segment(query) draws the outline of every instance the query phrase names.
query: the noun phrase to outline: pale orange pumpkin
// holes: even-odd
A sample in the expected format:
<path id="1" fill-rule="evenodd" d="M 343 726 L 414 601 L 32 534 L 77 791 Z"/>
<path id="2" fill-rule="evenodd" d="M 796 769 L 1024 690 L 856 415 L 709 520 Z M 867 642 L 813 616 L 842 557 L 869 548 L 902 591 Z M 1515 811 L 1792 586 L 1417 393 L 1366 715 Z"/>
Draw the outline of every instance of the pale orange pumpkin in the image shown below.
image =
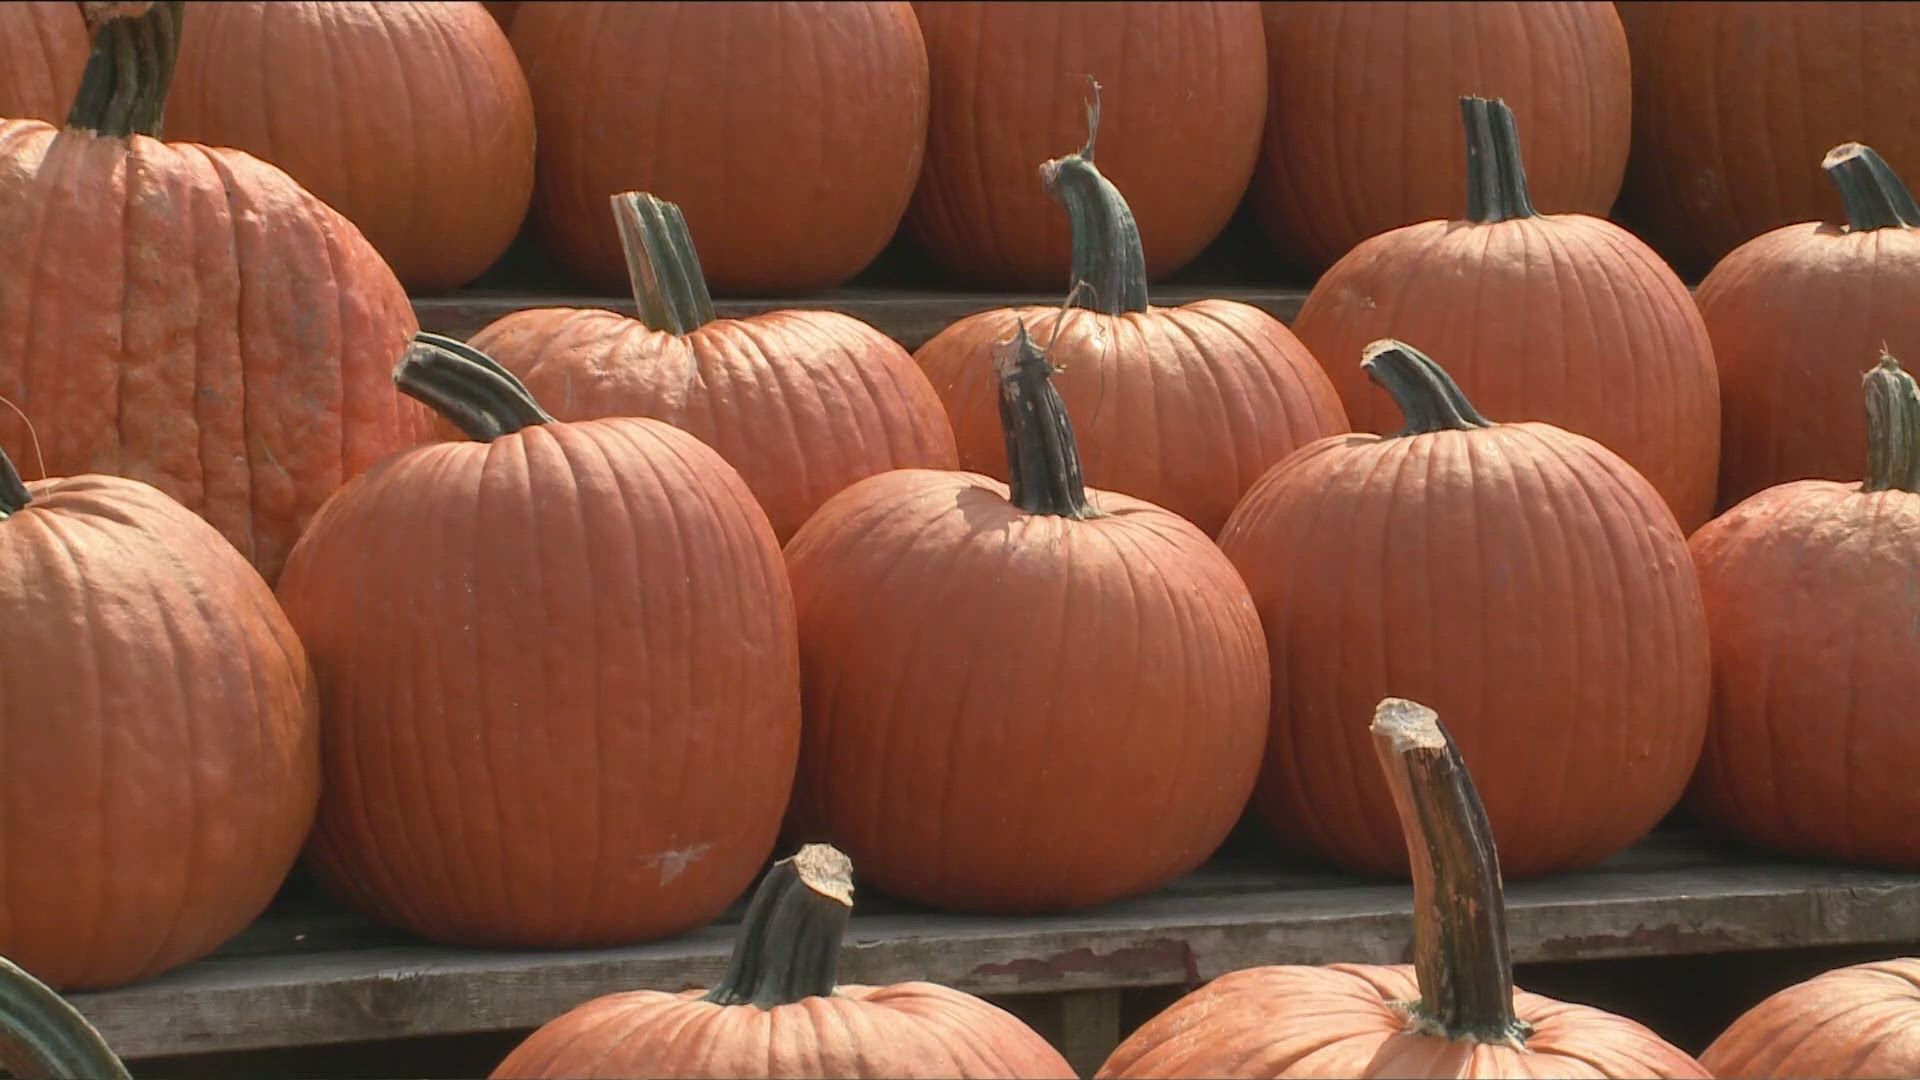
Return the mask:
<path id="1" fill-rule="evenodd" d="M 1735 1020 L 1703 1053 L 1700 1060 L 1715 1076 L 1732 1080 L 1765 1080 L 1824 1077 L 1833 1080 L 1896 1080 L 1920 1076 L 1920 958 L 1898 958 L 1836 968 L 1774 993 Z"/>

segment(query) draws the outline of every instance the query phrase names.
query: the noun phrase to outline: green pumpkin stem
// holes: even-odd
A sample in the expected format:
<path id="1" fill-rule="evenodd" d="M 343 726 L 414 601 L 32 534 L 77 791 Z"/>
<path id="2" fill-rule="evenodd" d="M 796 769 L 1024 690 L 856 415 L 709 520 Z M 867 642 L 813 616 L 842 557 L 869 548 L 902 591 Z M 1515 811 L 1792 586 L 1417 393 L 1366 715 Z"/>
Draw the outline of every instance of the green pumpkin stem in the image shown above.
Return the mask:
<path id="1" fill-rule="evenodd" d="M 1895 227 L 1920 227 L 1920 211 L 1904 183 L 1879 154 L 1871 148 L 1856 142 L 1849 142 L 1836 147 L 1825 156 L 1822 167 L 1839 190 L 1849 231 L 1858 232 Z"/>
<path id="2" fill-rule="evenodd" d="M 1538 216 L 1530 197 L 1514 116 L 1502 100 L 1467 96 L 1459 98 L 1465 135 L 1467 170 L 1467 219 L 1481 224 Z"/>
<path id="3" fill-rule="evenodd" d="M 1920 494 L 1920 386 L 1883 348 L 1878 364 L 1863 378 L 1868 437 L 1868 471 L 1861 488 L 1863 492 L 1894 490 Z"/>
<path id="4" fill-rule="evenodd" d="M 517 377 L 486 355 L 457 340 L 422 331 L 414 336 L 392 376 L 396 385 L 404 394 L 424 402 L 475 441 L 488 442 L 532 425 L 554 422 Z"/>
<path id="5" fill-rule="evenodd" d="M 1071 285 L 1086 284 L 1071 302 L 1080 307 L 1110 315 L 1144 311 L 1149 309 L 1144 255 L 1137 224 L 1121 193 L 1094 165 L 1094 150 L 1100 119 L 1099 83 L 1090 81 L 1094 95 L 1088 106 L 1088 137 L 1080 151 L 1041 164 L 1040 171 L 1043 187 L 1068 212 L 1072 249 Z"/>
<path id="6" fill-rule="evenodd" d="M 0 1064 L 17 1080 L 131 1080 L 127 1069 L 85 1017 L 57 993 L 12 962 L 0 958 Z"/>
<path id="7" fill-rule="evenodd" d="M 626 192 L 610 197 L 640 321 L 648 327 L 683 336 L 715 320 L 716 315 L 694 244 L 679 206 L 642 192 Z"/>
<path id="8" fill-rule="evenodd" d="M 136 3 L 81 3 L 93 36 L 91 53 L 66 122 L 66 128 L 125 138 L 137 134 L 159 137 L 180 41 L 183 0 L 158 0 L 144 7 Z"/>
<path id="9" fill-rule="evenodd" d="M 999 386 L 999 413 L 1007 452 L 1010 502 L 1027 514 L 1060 516 L 1080 520 L 1105 516 L 1088 500 L 1071 419 L 1051 378 L 1051 364 L 1028 334 L 1023 320 L 1017 320 L 1015 337 L 998 346 L 995 363 Z"/>
<path id="10" fill-rule="evenodd" d="M 31 495 L 14 464 L 5 452 L 0 450 L 0 520 L 4 520 L 28 506 L 31 501 Z"/>
<path id="11" fill-rule="evenodd" d="M 1362 367 L 1372 381 L 1384 388 L 1393 398 L 1406 420 L 1405 428 L 1391 437 L 1403 437 L 1441 431 L 1491 427 L 1495 424 L 1480 414 L 1444 369 L 1418 349 L 1393 339 L 1381 339 L 1370 344 L 1363 352 Z"/>
<path id="12" fill-rule="evenodd" d="M 702 999 L 720 1005 L 750 1005 L 766 1010 L 810 997 L 829 997 L 835 992 L 842 939 L 852 908 L 851 863 L 844 854 L 827 844 L 807 844 L 791 857 L 776 862 L 758 885 L 743 920 L 726 974 Z"/>
<path id="13" fill-rule="evenodd" d="M 1517 1017 L 1501 876 L 1488 818 L 1460 755 L 1433 710 L 1408 700 L 1389 698 L 1379 703 L 1371 727 L 1376 754 L 1391 791 L 1409 853 L 1413 876 L 1415 968 L 1421 999 L 1407 1005 L 1411 1032 L 1465 1042 L 1523 1047 L 1532 1028 Z"/>

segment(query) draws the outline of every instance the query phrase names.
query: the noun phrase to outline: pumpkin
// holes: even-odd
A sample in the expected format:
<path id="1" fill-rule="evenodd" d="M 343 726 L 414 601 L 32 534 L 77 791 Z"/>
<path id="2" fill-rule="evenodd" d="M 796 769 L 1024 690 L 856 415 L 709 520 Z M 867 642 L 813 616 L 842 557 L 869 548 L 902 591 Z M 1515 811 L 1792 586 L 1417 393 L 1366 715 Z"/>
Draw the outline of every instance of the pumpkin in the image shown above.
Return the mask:
<path id="1" fill-rule="evenodd" d="M 1337 435 L 1303 448 L 1270 470 L 1238 506 L 1219 539 L 1258 603 L 1273 665 L 1273 725 L 1253 809 L 1284 843 L 1368 874 L 1405 874 L 1408 866 L 1387 793 L 1367 781 L 1365 739 L 1349 719 L 1385 696 L 1412 695 L 1453 711 L 1452 730 L 1475 774 L 1510 874 L 1535 875 L 1591 865 L 1640 838 L 1679 801 L 1706 733 L 1709 666 L 1706 622 L 1683 535 L 1655 489 L 1620 457 L 1584 436 L 1542 422 L 1494 423 L 1480 415 L 1440 365 L 1412 346 L 1388 338 L 1366 348 L 1362 367 L 1401 407 L 1406 426 L 1392 436 Z"/>
<path id="2" fill-rule="evenodd" d="M 1460 143 L 1450 134 L 1453 103 L 1464 94 L 1508 101 L 1531 138 L 1530 176 L 1534 198 L 1548 212 L 1605 216 L 1614 202 L 1628 158 L 1632 101 L 1627 42 L 1613 4 L 1604 2 L 1537 2 L 1510 4 L 1467 2 L 1271 2 L 1262 4 L 1270 73 L 1265 139 L 1249 195 L 1262 231 L 1284 259 L 1318 272 L 1371 236 L 1408 224 L 1457 217 L 1463 204 L 1455 181 L 1465 165 Z"/>
<path id="3" fill-rule="evenodd" d="M 1142 498 L 1174 511 L 1211 534 L 1219 529 L 1243 492 L 1271 465 L 1295 448 L 1348 427 L 1345 413 L 1324 371 L 1293 333 L 1272 316 L 1248 304 L 1211 298 L 1168 309 L 1149 304 L 1141 236 L 1127 201 L 1093 161 L 1100 114 L 1096 107 L 1084 148 L 1042 166 L 1042 183 L 1072 221 L 1074 292 L 1062 314 L 1042 305 L 994 309 L 958 320 L 922 345 L 914 356 L 928 374 L 952 418 L 962 468 L 1006 479 L 1009 474 L 990 367 L 980 359 L 1022 323 L 1036 323 L 1058 369 L 1057 389 L 1079 421 L 1080 451 L 1089 484 Z"/>
<path id="4" fill-rule="evenodd" d="M 1101 1078 L 1208 1077 L 1239 1078 L 1452 1077 L 1707 1077 L 1701 1064 L 1631 1019 L 1515 989 L 1508 945 L 1499 856 L 1467 766 L 1432 708 L 1390 697 L 1380 702 L 1368 731 L 1405 835 L 1413 870 L 1413 965 L 1262 966 L 1226 974 L 1182 999 L 1138 1029 L 1114 1051 L 1096 1075 Z M 1404 647 L 1389 638 L 1386 651 Z"/>
<path id="5" fill-rule="evenodd" d="M 611 195 L 634 189 L 654 192 L 681 205 L 701 243 L 708 282 L 720 293 L 774 295 L 832 287 L 864 268 L 891 241 L 911 195 L 924 150 L 928 95 L 926 54 L 913 10 L 906 2 L 768 3 L 574 3 L 531 3 L 516 10 L 511 37 L 532 89 L 539 135 L 535 217 L 551 254 L 572 275 L 610 294 L 624 289 L 626 268 L 607 207 Z"/>
<path id="6" fill-rule="evenodd" d="M 1034 164 L 1076 138 L 1073 109 L 1089 76 L 1108 88 L 1108 170 L 1132 198 L 1145 244 L 1148 277 L 1161 279 L 1189 262 L 1226 227 L 1246 188 L 1259 146 L 1267 67 L 1255 3 L 1179 2 L 1082 3 L 916 2 L 933 77 L 926 160 L 906 223 L 918 247 L 949 272 L 997 288 L 1057 289 L 1072 263 L 1069 231 L 1032 181 Z"/>
<path id="7" fill-rule="evenodd" d="M 83 1077 L 93 1080 L 131 1080 L 129 1072 L 83 1015 L 46 985 L 10 961 L 0 958 L 0 1067 L 19 1080 L 61 1080 Z"/>
<path id="8" fill-rule="evenodd" d="M 806 723 L 792 815 L 796 836 L 830 838 L 856 859 L 878 889 L 939 907 L 998 912 L 1080 909 L 1155 889 L 1204 862 L 1237 821 L 1257 772 L 1269 691 L 1259 624 L 1245 586 L 1205 533 L 1163 508 L 1123 494 L 1085 489 L 1071 422 L 1049 378 L 1049 365 L 1019 322 L 994 356 L 1010 483 L 963 471 L 897 470 L 861 480 L 827 501 L 785 549 L 799 616 Z"/>
<path id="9" fill-rule="evenodd" d="M 1920 212 L 1901 180 L 1872 148 L 1849 142 L 1831 150 L 1822 165 L 1840 191 L 1845 211 L 1843 223 L 1811 221 L 1771 230 L 1731 251 L 1701 282 L 1695 298 L 1712 338 L 1723 397 L 1723 443 L 1718 502 L 1724 508 L 1775 484 L 1801 479 L 1858 480 L 1862 474 L 1859 447 L 1867 435 L 1851 375 L 1882 346 L 1898 355 L 1920 353 L 1920 326 L 1911 315 L 1920 301 Z"/>
<path id="10" fill-rule="evenodd" d="M 1905 764 L 1920 748 L 1910 717 L 1920 678 L 1912 662 L 1920 637 L 1905 583 L 1920 575 L 1920 391 L 1892 357 L 1885 355 L 1866 380 L 1868 430 L 1865 480 L 1851 484 L 1813 478 L 1777 485 L 1749 497 L 1696 533 L 1690 542 L 1709 616 L 1714 670 L 1712 720 L 1690 801 L 1703 818 L 1756 845 L 1799 855 L 1920 870 L 1920 842 L 1905 825 L 1920 813 L 1920 799 Z"/>
<path id="11" fill-rule="evenodd" d="M 512 242 L 525 216 L 534 181 L 534 113 L 525 78 L 505 34 L 478 4 L 355 0 L 315 3 L 190 2 L 166 120 L 172 138 L 243 149 L 279 167 L 356 224 L 410 291 L 429 293 L 464 286 L 492 265 Z"/>
<path id="12" fill-rule="evenodd" d="M 740 471 L 784 543 L 825 499 L 859 478 L 896 467 L 953 468 L 957 461 L 952 431 L 941 401 L 909 353 L 886 335 L 855 318 L 828 310 L 781 310 L 742 319 L 717 319 L 683 215 L 677 206 L 638 192 L 614 196 L 613 210 L 629 266 L 639 320 L 601 309 L 539 308 L 510 313 L 480 331 L 470 342 L 518 376 L 563 421 L 610 416 L 645 416 L 665 420 L 698 436 Z"/>
<path id="13" fill-rule="evenodd" d="M 1920 170 L 1920 120 L 1912 105 L 1920 96 L 1920 72 L 1912 63 L 1912 43 L 1920 38 L 1920 4 L 1872 2 L 1661 2 L 1621 2 L 1618 6 L 1633 56 L 1633 145 L 1620 210 L 1669 260 L 1691 273 L 1702 271 L 1749 238 L 1791 223 L 1827 218 L 1833 197 L 1806 164 L 1837 143 L 1853 139 L 1875 146 L 1904 171 Z"/>
<path id="14" fill-rule="evenodd" d="M 482 946 L 557 947 L 608 945 L 679 933 L 714 918 L 751 882 L 773 845 L 791 784 L 799 736 L 799 686 L 792 600 L 770 525 L 736 472 L 693 436 L 656 420 L 621 418 L 555 423 L 504 369 L 455 341 L 421 334 L 395 373 L 396 384 L 459 425 L 471 440 L 423 446 L 387 459 L 330 498 L 290 558 L 279 595 L 314 659 L 326 724 L 325 791 L 310 851 L 320 877 L 356 908 L 440 942 Z"/>
<path id="15" fill-rule="evenodd" d="M 885 987 L 837 984 L 842 939 L 852 906 L 851 863 L 832 846 L 815 843 L 774 864 L 754 891 L 724 976 L 713 988 L 676 993 L 644 990 L 612 994 L 584 1003 L 532 1033 L 491 1075 L 502 1080 L 657 1078 L 895 1077 L 902 1078 L 1072 1078 L 1077 1075 L 1057 1051 L 1016 1017 L 974 996 L 919 980 Z"/>
<path id="16" fill-rule="evenodd" d="M 301 644 L 262 578 L 210 525 L 154 488 L 137 480 L 95 475 L 22 483 L 12 463 L 0 454 L 0 676 L 0 779 L 9 794 L 0 814 L 0 950 L 60 989 L 102 989 L 140 980 L 204 956 L 241 930 L 267 906 L 301 849 L 318 801 L 319 745 L 313 679 Z"/>
<path id="17" fill-rule="evenodd" d="M 1542 215 L 1533 207 L 1512 111 L 1502 102 L 1466 96 L 1459 101 L 1466 131 L 1466 219 L 1434 220 L 1393 230 L 1365 240 L 1320 277 L 1293 323 L 1293 330 L 1317 357 L 1348 357 L 1388 334 L 1418 341 L 1445 358 L 1451 374 L 1473 388 L 1474 402 L 1496 416 L 1545 421 L 1590 436 L 1622 456 L 1659 489 L 1686 532 L 1704 523 L 1713 511 L 1718 468 L 1720 403 L 1713 351 L 1706 326 L 1683 282 L 1648 247 L 1613 222 L 1583 214 Z M 1401 422 L 1390 401 L 1374 392 L 1357 366 L 1337 362 L 1328 368 L 1356 430 L 1392 432 Z"/>
<path id="18" fill-rule="evenodd" d="M 1920 1076 L 1920 1041 L 1914 1033 L 1920 1028 L 1920 958 L 1899 958 L 1840 967 L 1778 991 L 1737 1018 L 1700 1056 L 1714 1076 L 1737 1080 L 1806 1077 L 1858 1080 Z"/>
<path id="19" fill-rule="evenodd" d="M 78 5 L 70 0 L 24 0 L 0 4 L 0 117 L 55 121 L 62 117 L 77 88 L 88 53 L 88 38 Z"/>
<path id="20" fill-rule="evenodd" d="M 87 71 L 65 129 L 34 120 L 0 121 L 0 233 L 19 245 L 19 257 L 0 261 L 0 394 L 32 422 L 0 408 L 0 443 L 17 457 L 37 447 L 42 471 L 54 475 L 115 474 L 146 481 L 202 514 L 272 581 L 308 518 L 337 486 L 387 453 L 415 443 L 426 430 L 423 411 L 391 392 L 389 371 L 417 324 L 403 288 L 355 227 L 276 168 L 239 151 L 155 139 L 180 26 L 179 1 L 87 5 L 102 17 Z"/>

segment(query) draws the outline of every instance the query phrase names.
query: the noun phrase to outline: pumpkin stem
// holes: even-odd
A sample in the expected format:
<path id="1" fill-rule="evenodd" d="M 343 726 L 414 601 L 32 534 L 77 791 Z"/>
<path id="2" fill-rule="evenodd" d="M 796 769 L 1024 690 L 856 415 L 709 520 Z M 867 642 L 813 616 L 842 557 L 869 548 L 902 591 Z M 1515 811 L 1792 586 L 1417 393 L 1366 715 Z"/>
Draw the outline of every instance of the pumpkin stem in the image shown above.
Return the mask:
<path id="1" fill-rule="evenodd" d="M 184 0 L 159 0 L 151 3 L 127 2 L 84 2 L 80 6 L 93 35 L 92 49 L 65 127 L 123 138 L 138 134 L 159 137 L 179 45 Z"/>
<path id="2" fill-rule="evenodd" d="M 129 1072 L 91 1024 L 61 996 L 20 967 L 0 957 L 0 1062 L 11 1076 L 26 1080 L 85 1078 L 89 1080 L 130 1080 Z"/>
<path id="3" fill-rule="evenodd" d="M 1039 167 L 1043 187 L 1068 213 L 1072 242 L 1071 283 L 1085 283 L 1089 288 L 1073 301 L 1081 307 L 1111 315 L 1148 310 L 1146 273 L 1140 235 L 1132 212 L 1117 188 L 1095 167 L 1093 156 L 1100 118 L 1099 83 L 1089 79 L 1094 94 L 1088 106 L 1088 137 L 1080 151 L 1044 163 Z"/>
<path id="4" fill-rule="evenodd" d="M 400 391 L 425 403 L 475 441 L 488 442 L 532 425 L 554 422 L 517 377 L 488 356 L 457 340 L 422 331 L 414 335 L 392 377 Z"/>
<path id="5" fill-rule="evenodd" d="M 1406 419 L 1406 428 L 1391 437 L 1401 437 L 1447 430 L 1463 430 L 1496 426 L 1477 411 L 1446 371 L 1436 362 L 1414 347 L 1393 339 L 1380 339 L 1365 347 L 1361 366 L 1370 378 L 1390 394 Z"/>
<path id="6" fill-rule="evenodd" d="M 828 997 L 834 993 L 843 934 L 852 909 L 851 863 L 845 855 L 828 844 L 807 844 L 791 857 L 776 862 L 758 885 L 745 916 L 726 973 L 702 1000 L 726 1006 L 749 1004 L 764 1010 L 814 997 Z"/>
<path id="7" fill-rule="evenodd" d="M 1480 224 L 1539 216 L 1531 201 L 1514 116 L 1502 100 L 1463 96 L 1459 99 L 1465 132 L 1467 163 L 1467 219 Z"/>
<path id="8" fill-rule="evenodd" d="M 1904 183 L 1876 151 L 1856 141 L 1835 146 L 1823 159 L 1822 166 L 1840 192 L 1849 232 L 1858 232 L 1894 227 L 1920 227 L 1920 211 Z"/>
<path id="9" fill-rule="evenodd" d="M 1487 815 L 1459 753 L 1433 710 L 1405 699 L 1387 698 L 1378 705 L 1371 727 L 1376 754 L 1392 794 L 1410 856 L 1415 898 L 1414 952 L 1420 1000 L 1408 1006 L 1410 1032 L 1465 1042 L 1507 1045 L 1523 1049 L 1532 1028 L 1517 1017 L 1501 876 Z"/>
<path id="10" fill-rule="evenodd" d="M 1017 319 L 1015 337 L 998 344 L 994 360 L 999 386 L 999 412 L 1008 457 L 1010 502 L 1028 514 L 1044 514 L 1082 520 L 1104 516 L 1087 498 L 1072 423 L 1056 387 L 1051 383 L 1051 365 L 1025 330 L 1024 319 Z"/>
<path id="11" fill-rule="evenodd" d="M 0 449 L 0 520 L 4 520 L 28 506 L 31 501 L 31 495 L 14 464 L 4 451 Z"/>
<path id="12" fill-rule="evenodd" d="M 1866 479 L 1860 488 L 1864 492 L 1895 490 L 1920 494 L 1920 388 L 1913 377 L 1903 370 L 1896 359 L 1883 348 L 1877 366 L 1863 378 L 1867 419 L 1869 461 Z"/>
<path id="13" fill-rule="evenodd" d="M 684 336 L 717 318 L 693 242 L 679 206 L 643 192 L 626 192 L 610 197 L 640 321 L 650 328 Z"/>

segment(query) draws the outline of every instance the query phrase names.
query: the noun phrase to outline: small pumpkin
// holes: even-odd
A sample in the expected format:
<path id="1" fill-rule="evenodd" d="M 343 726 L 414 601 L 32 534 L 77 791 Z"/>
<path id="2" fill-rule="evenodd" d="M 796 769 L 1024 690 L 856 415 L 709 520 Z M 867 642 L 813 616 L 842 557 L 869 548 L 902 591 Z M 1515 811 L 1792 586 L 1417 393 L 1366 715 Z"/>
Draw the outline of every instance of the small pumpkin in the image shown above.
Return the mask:
<path id="1" fill-rule="evenodd" d="M 1920 355 L 1920 323 L 1912 315 L 1920 303 L 1920 212 L 1903 182 L 1872 148 L 1849 142 L 1830 150 L 1821 165 L 1840 192 L 1845 220 L 1786 225 L 1749 240 L 1727 255 L 1701 282 L 1695 298 L 1713 342 L 1723 396 L 1723 440 L 1718 502 L 1723 509 L 1768 487 L 1799 479 L 1858 480 L 1862 474 L 1859 448 L 1867 433 L 1851 375 L 1882 346 L 1897 355 Z"/>
<path id="2" fill-rule="evenodd" d="M 1386 696 L 1407 694 L 1452 710 L 1454 735 L 1474 771 L 1510 874 L 1533 875 L 1591 865 L 1640 838 L 1680 800 L 1705 735 L 1709 670 L 1706 621 L 1683 535 L 1656 490 L 1623 459 L 1587 437 L 1541 422 L 1495 423 L 1480 415 L 1438 363 L 1406 343 L 1384 338 L 1364 350 L 1362 367 L 1400 406 L 1406 425 L 1392 436 L 1336 435 L 1303 448 L 1270 470 L 1238 506 L 1219 539 L 1258 603 L 1272 661 L 1273 725 L 1253 809 L 1283 842 L 1367 874 L 1407 873 L 1392 803 L 1367 777 L 1364 734 L 1347 720 Z"/>
<path id="3" fill-rule="evenodd" d="M 0 117 L 58 121 L 72 100 L 88 55 L 88 35 L 78 5 L 71 0 L 22 0 L 0 4 Z"/>
<path id="4" fill-rule="evenodd" d="M 710 990 L 624 992 L 591 1000 L 541 1027 L 511 1053 L 491 1075 L 497 1080 L 668 1078 L 672 1080 L 817 1077 L 974 1078 L 1073 1078 L 1076 1074 L 1055 1049 L 1014 1016 L 969 994 L 921 981 L 883 987 L 837 984 L 842 938 L 852 907 L 851 863 L 835 847 L 815 843 L 774 864 L 754 892 L 723 979 Z"/>
<path id="5" fill-rule="evenodd" d="M 1114 1051 L 1096 1075 L 1113 1080 L 1162 1077 L 1285 1078 L 1398 1077 L 1450 1078 L 1709 1077 L 1701 1064 L 1630 1018 L 1517 990 L 1513 983 L 1498 854 L 1468 768 L 1433 709 L 1390 697 L 1379 704 L 1368 732 L 1400 820 L 1414 871 L 1413 965 L 1267 966 L 1236 971 L 1211 981 L 1140 1027 Z"/>
<path id="6" fill-rule="evenodd" d="M 1042 186 L 1065 210 L 1072 229 L 1074 291 L 1064 312 L 1039 305 L 994 309 L 960 319 L 923 344 L 914 356 L 929 375 L 952 420 L 962 468 L 1004 479 L 1009 475 L 991 367 L 979 359 L 1022 324 L 1035 325 L 1055 365 L 1057 390 L 1075 416 L 1087 483 L 1134 496 L 1175 511 L 1210 534 L 1217 531 L 1242 494 L 1268 467 L 1301 445 L 1348 428 L 1346 416 L 1322 367 L 1286 326 L 1253 305 L 1210 298 L 1171 308 L 1150 305 L 1143 242 L 1128 202 L 1093 162 L 1103 110 L 1096 96 L 1083 149 L 1042 165 Z"/>
<path id="7" fill-rule="evenodd" d="M 1702 1064 L 1725 1080 L 1769 1080 L 1819 1076 L 1836 1080 L 1872 1080 L 1920 1076 L 1920 958 L 1897 958 L 1836 968 L 1774 993 L 1737 1018 L 1701 1055 Z"/>
<path id="8" fill-rule="evenodd" d="M 885 334 L 850 316 L 827 310 L 780 310 L 741 319 L 717 319 L 684 217 L 677 205 L 633 191 L 612 198 L 640 319 L 605 310 L 543 307 L 510 313 L 481 330 L 470 342 L 515 374 L 562 420 L 641 415 L 667 421 L 698 436 L 741 472 L 784 542 L 829 497 L 861 477 L 894 468 L 952 469 L 957 463 L 952 431 L 940 399 L 909 353 Z"/>
<path id="9" fill-rule="evenodd" d="M 0 1065 L 16 1080 L 131 1080 L 131 1075 L 88 1020 L 61 996 L 11 961 L 0 957 Z"/>
<path id="10" fill-rule="evenodd" d="M 397 385 L 460 426 L 472 441 L 437 443 L 392 456 L 345 486 L 325 504 L 289 559 L 279 595 L 314 659 L 326 724 L 325 791 L 311 848 L 319 875 L 356 908 L 440 942 L 481 946 L 554 947 L 609 945 L 675 934 L 713 919 L 749 884 L 773 845 L 791 784 L 799 737 L 799 688 L 792 598 L 770 524 L 737 473 L 694 436 L 653 419 L 554 422 L 510 374 L 470 348 L 434 335 L 420 335 L 393 376 Z"/>
<path id="11" fill-rule="evenodd" d="M 1258 620 L 1239 576 L 1203 532 L 1168 510 L 1117 492 L 1089 491 L 1082 482 L 1072 425 L 1037 347 L 1019 322 L 994 356 L 1010 484 L 969 472 L 898 470 L 861 480 L 826 502 L 785 549 L 800 622 L 806 725 L 792 815 L 799 837 L 831 839 L 850 853 L 879 889 L 941 907 L 985 911 L 1049 911 L 1088 907 L 1154 889 L 1204 862 L 1238 819 L 1255 775 L 1264 735 L 1268 682 Z"/>

